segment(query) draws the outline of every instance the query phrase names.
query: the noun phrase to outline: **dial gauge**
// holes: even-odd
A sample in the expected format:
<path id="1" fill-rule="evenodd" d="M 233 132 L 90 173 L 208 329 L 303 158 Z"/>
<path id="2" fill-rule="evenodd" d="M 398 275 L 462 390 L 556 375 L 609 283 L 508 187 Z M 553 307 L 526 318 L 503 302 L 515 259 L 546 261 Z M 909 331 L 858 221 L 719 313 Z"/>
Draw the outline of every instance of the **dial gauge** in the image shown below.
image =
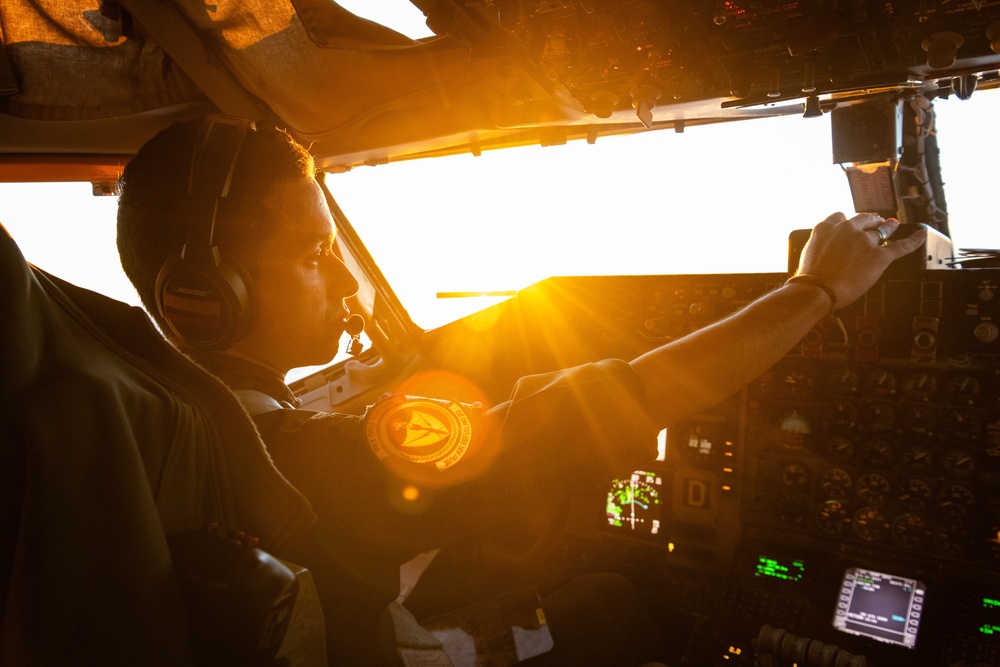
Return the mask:
<path id="1" fill-rule="evenodd" d="M 942 466 L 950 473 L 956 475 L 967 475 L 974 471 L 976 467 L 976 459 L 972 453 L 964 449 L 956 448 L 946 452 L 942 459 Z"/>
<path id="2" fill-rule="evenodd" d="M 791 525 L 801 525 L 804 521 L 806 516 L 807 504 L 806 500 L 802 496 L 790 494 L 784 494 L 777 500 L 777 511 L 778 517 L 783 523 Z"/>
<path id="3" fill-rule="evenodd" d="M 868 373 L 865 377 L 865 387 L 866 391 L 873 395 L 886 397 L 895 394 L 897 390 L 897 377 L 890 372 L 883 369 L 879 369 Z"/>
<path id="4" fill-rule="evenodd" d="M 947 389 L 952 398 L 958 400 L 966 402 L 972 402 L 975 397 L 979 392 L 980 388 L 980 382 L 975 378 L 968 375 L 957 375 L 948 382 Z"/>
<path id="5" fill-rule="evenodd" d="M 858 537 L 867 542 L 876 542 L 882 540 L 888 535 L 890 528 L 889 520 L 884 511 L 876 507 L 864 507 L 855 512 L 852 522 L 854 532 Z"/>
<path id="6" fill-rule="evenodd" d="M 953 437 L 967 439 L 974 439 L 978 437 L 982 427 L 982 422 L 977 413 L 973 410 L 965 408 L 957 408 L 949 411 L 949 434 Z"/>
<path id="7" fill-rule="evenodd" d="M 930 535 L 930 529 L 926 520 L 921 515 L 913 513 L 904 513 L 893 520 L 891 527 L 891 533 L 893 541 L 900 546 L 910 549 L 922 546 L 928 539 Z"/>
<path id="8" fill-rule="evenodd" d="M 833 401 L 830 407 L 831 411 L 829 420 L 832 426 L 844 429 L 849 429 L 854 428 L 857 424 L 859 419 L 860 411 L 856 403 L 849 400 L 839 399 Z"/>
<path id="9" fill-rule="evenodd" d="M 938 507 L 946 514 L 953 517 L 963 517 L 968 515 L 975 504 L 975 497 L 971 490 L 964 486 L 959 484 L 949 484 L 941 488 L 938 497 Z"/>
<path id="10" fill-rule="evenodd" d="M 780 377 L 780 390 L 783 395 L 789 398 L 805 398 L 811 396 L 815 387 L 815 380 L 809 373 L 794 369 L 784 373 Z"/>
<path id="11" fill-rule="evenodd" d="M 785 464 L 782 468 L 780 476 L 783 483 L 786 487 L 795 487 L 800 488 L 806 486 L 809 480 L 809 470 L 805 465 L 799 462 L 790 462 Z"/>
<path id="12" fill-rule="evenodd" d="M 920 444 L 915 444 L 904 449 L 900 456 L 901 462 L 910 469 L 916 471 L 924 471 L 930 469 L 934 462 L 932 454 L 928 447 Z"/>
<path id="13" fill-rule="evenodd" d="M 793 409 L 781 415 L 778 420 L 778 435 L 779 443 L 783 446 L 790 449 L 801 449 L 805 444 L 806 439 L 812 432 L 810 419 L 804 413 Z"/>
<path id="14" fill-rule="evenodd" d="M 883 401 L 874 401 L 865 405 L 862 411 L 862 420 L 865 425 L 875 428 L 886 428 L 891 426 L 895 423 L 897 416 L 896 410 L 890 403 Z"/>
<path id="15" fill-rule="evenodd" d="M 821 488 L 826 498 L 831 499 L 841 499 L 845 498 L 849 495 L 853 485 L 852 477 L 847 471 L 841 468 L 828 468 L 823 474 L 820 483 Z"/>
<path id="16" fill-rule="evenodd" d="M 835 392 L 842 395 L 848 395 L 857 393 L 859 385 L 859 379 L 857 371 L 851 368 L 841 368 L 834 373 L 830 379 L 831 388 Z"/>
<path id="17" fill-rule="evenodd" d="M 875 504 L 882 504 L 891 492 L 891 485 L 888 479 L 883 475 L 876 473 L 865 473 L 858 478 L 856 489 L 858 497 L 868 503 Z"/>
<path id="18" fill-rule="evenodd" d="M 845 504 L 838 500 L 828 500 L 817 508 L 816 519 L 817 524 L 821 531 L 833 535 L 840 534 L 844 532 L 849 522 L 849 515 L 848 510 Z"/>
<path id="19" fill-rule="evenodd" d="M 924 372 L 917 372 L 906 377 L 903 383 L 903 391 L 908 395 L 915 398 L 926 399 L 930 398 L 937 390 L 938 384 L 937 378 L 932 374 Z"/>
<path id="20" fill-rule="evenodd" d="M 909 404 L 901 408 L 900 413 L 900 421 L 902 426 L 911 433 L 927 437 L 933 436 L 936 430 L 937 418 L 936 411 L 930 406 L 921 404 Z"/>
<path id="21" fill-rule="evenodd" d="M 907 478 L 900 486 L 896 496 L 897 500 L 907 509 L 916 510 L 927 509 L 933 496 L 933 492 L 931 488 L 925 481 L 915 478 Z"/>
<path id="22" fill-rule="evenodd" d="M 826 443 L 824 449 L 827 454 L 839 460 L 848 460 L 854 456 L 854 444 L 852 440 L 845 436 L 832 436 Z"/>
<path id="23" fill-rule="evenodd" d="M 892 445 L 887 441 L 881 438 L 871 438 L 864 443 L 862 453 L 865 459 L 872 465 L 878 467 L 883 467 L 888 465 L 892 462 L 894 458 Z"/>
<path id="24" fill-rule="evenodd" d="M 952 556 L 962 555 L 966 550 L 971 531 L 968 523 L 963 520 L 953 520 L 935 525 L 932 529 L 931 542 L 934 549 L 941 553 Z"/>

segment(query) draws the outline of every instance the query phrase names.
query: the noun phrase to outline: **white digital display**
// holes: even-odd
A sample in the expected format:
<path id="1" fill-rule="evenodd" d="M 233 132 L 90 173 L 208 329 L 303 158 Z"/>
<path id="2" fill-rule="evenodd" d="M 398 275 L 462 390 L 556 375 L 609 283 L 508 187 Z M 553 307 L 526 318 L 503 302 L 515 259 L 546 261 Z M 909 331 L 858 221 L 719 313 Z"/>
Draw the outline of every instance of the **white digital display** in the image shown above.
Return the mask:
<path id="1" fill-rule="evenodd" d="M 912 649 L 915 645 L 925 597 L 925 586 L 921 581 L 858 568 L 849 568 L 844 575 L 833 621 L 834 627 L 841 631 Z"/>

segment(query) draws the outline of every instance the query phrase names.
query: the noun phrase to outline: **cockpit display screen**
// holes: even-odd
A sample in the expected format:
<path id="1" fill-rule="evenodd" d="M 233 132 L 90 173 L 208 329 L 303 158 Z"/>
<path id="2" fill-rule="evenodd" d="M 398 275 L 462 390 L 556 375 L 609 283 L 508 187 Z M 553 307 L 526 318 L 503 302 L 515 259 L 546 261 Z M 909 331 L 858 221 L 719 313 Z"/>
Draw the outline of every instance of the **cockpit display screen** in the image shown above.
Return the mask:
<path id="1" fill-rule="evenodd" d="M 663 484 L 662 478 L 658 473 L 646 471 L 636 471 L 627 479 L 614 480 L 607 496 L 606 518 L 609 525 L 634 531 L 655 535 L 660 532 L 661 512 L 661 491 Z"/>
<path id="2" fill-rule="evenodd" d="M 858 568 L 851 568 L 845 571 L 833 621 L 834 627 L 841 631 L 908 648 L 914 648 L 924 603 L 925 587 L 921 581 Z"/>
<path id="3" fill-rule="evenodd" d="M 803 579 L 805 572 L 805 560 L 798 558 L 776 557 L 761 554 L 754 565 L 754 576 L 759 578 L 780 581 L 796 582 Z"/>

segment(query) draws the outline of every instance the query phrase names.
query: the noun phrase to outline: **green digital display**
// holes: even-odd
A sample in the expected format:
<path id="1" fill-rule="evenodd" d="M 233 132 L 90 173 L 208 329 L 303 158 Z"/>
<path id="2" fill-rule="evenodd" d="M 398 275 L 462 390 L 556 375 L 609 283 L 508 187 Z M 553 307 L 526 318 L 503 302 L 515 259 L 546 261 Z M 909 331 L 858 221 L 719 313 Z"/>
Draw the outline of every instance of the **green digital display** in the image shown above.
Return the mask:
<path id="1" fill-rule="evenodd" d="M 997 617 L 1000 612 L 1000 598 L 992 596 L 986 596 L 981 598 L 983 611 L 979 620 L 981 623 L 978 628 L 979 634 L 989 638 L 993 641 L 1000 640 L 1000 624 Z"/>
<path id="2" fill-rule="evenodd" d="M 803 578 L 805 570 L 805 564 L 803 560 L 799 559 L 782 559 L 765 556 L 758 556 L 755 566 L 755 577 L 769 578 L 788 581 L 798 581 Z"/>

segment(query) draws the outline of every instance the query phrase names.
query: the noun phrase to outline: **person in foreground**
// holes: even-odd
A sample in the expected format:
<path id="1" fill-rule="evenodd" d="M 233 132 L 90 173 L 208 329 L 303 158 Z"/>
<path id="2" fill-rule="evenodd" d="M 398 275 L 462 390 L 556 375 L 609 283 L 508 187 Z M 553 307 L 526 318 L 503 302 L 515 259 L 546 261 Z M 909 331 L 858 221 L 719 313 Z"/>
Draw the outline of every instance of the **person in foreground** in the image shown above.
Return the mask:
<path id="1" fill-rule="evenodd" d="M 231 160 L 220 161 L 229 174 L 223 196 L 211 195 L 209 221 L 198 223 L 198 196 L 190 194 L 198 157 L 214 127 L 212 119 L 173 125 L 149 141 L 126 167 L 120 185 L 118 245 L 123 267 L 159 328 L 172 343 L 235 390 L 262 394 L 278 408 L 255 415 L 254 421 L 278 470 L 309 499 L 319 519 L 284 557 L 312 569 L 332 628 L 327 632 L 333 659 L 357 660 L 370 651 L 377 617 L 399 592 L 399 566 L 414 556 L 538 509 L 541 503 L 599 490 L 611 480 L 644 466 L 656 457 L 656 434 L 663 428 L 723 400 L 760 375 L 792 349 L 817 322 L 865 294 L 891 262 L 921 246 L 923 232 L 886 244 L 899 222 L 864 213 L 849 219 L 837 212 L 815 226 L 793 279 L 728 318 L 631 360 L 607 360 L 519 380 L 506 401 L 493 407 L 455 403 L 448 397 L 386 396 L 359 416 L 301 410 L 283 379 L 290 369 L 330 362 L 350 316 L 345 301 L 360 289 L 357 280 L 333 251 L 334 223 L 311 156 L 285 132 L 271 128 L 251 129 L 240 136 Z M 211 223 L 208 244 L 233 268 L 246 291 L 246 317 L 235 333 L 220 344 L 203 345 L 185 335 L 183 321 L 173 312 L 164 275 L 188 245 L 198 242 L 197 225 Z M 638 638 L 608 644 L 606 661 L 587 647 L 590 664 L 635 664 L 660 658 Z M 451 427 L 447 436 L 412 442 L 414 413 L 434 414 Z M 554 650 L 533 660 L 550 664 L 579 664 L 553 618 Z M 422 490 L 420 507 L 399 501 L 401 489 L 414 484 Z"/>

